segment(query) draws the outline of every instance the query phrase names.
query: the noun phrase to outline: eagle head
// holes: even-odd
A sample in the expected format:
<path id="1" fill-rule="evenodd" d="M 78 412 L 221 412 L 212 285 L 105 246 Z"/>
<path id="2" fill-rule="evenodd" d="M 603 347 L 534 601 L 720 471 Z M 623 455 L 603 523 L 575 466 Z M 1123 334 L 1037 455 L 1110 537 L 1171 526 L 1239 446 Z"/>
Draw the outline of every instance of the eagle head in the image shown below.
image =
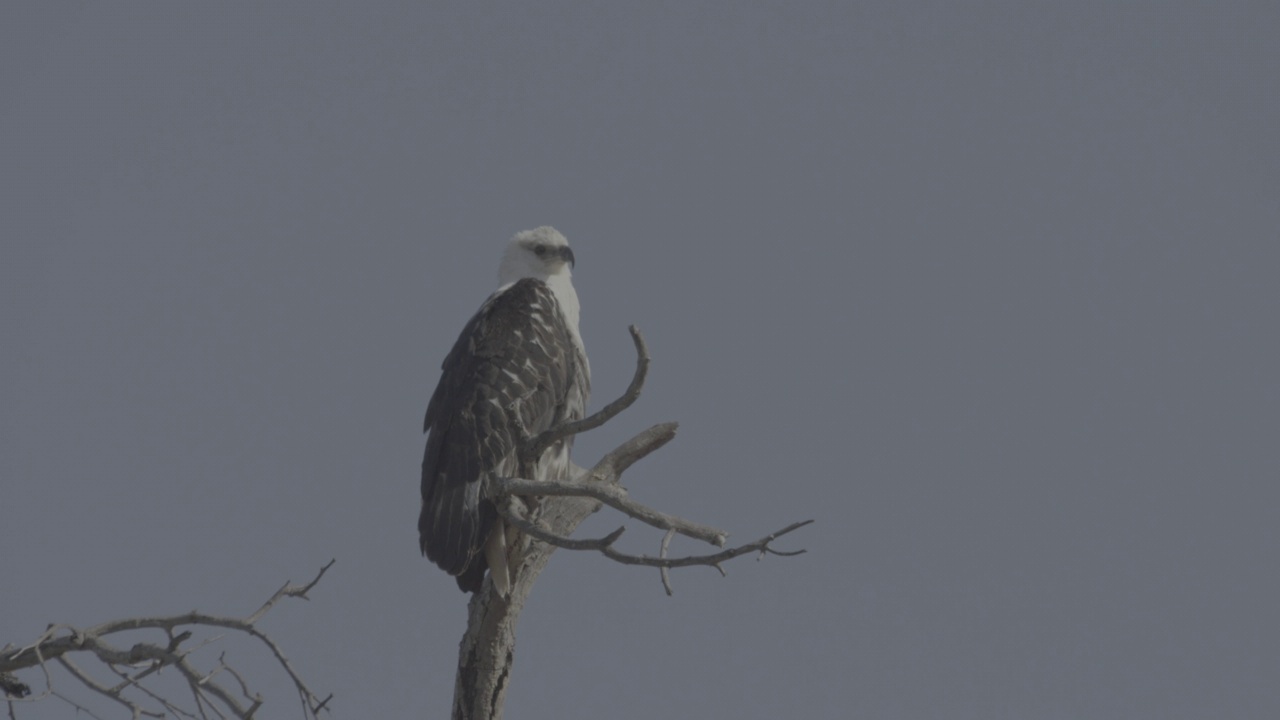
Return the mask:
<path id="1" fill-rule="evenodd" d="M 499 273 L 500 284 L 506 285 L 523 278 L 533 278 L 545 281 L 554 276 L 569 276 L 574 265 L 574 256 L 566 238 L 552 227 L 545 226 L 517 233 L 510 242 L 501 262 Z"/>

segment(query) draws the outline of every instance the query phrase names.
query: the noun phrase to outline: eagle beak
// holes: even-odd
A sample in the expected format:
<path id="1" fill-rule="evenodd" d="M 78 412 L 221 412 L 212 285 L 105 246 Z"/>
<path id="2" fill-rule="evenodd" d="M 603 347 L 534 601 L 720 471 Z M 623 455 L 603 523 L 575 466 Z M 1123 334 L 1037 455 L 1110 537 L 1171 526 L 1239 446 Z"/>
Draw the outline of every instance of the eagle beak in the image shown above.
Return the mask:
<path id="1" fill-rule="evenodd" d="M 562 260 L 566 262 L 573 268 L 575 267 L 575 260 L 573 252 L 571 248 L 567 246 L 559 248 L 559 253 Z"/>

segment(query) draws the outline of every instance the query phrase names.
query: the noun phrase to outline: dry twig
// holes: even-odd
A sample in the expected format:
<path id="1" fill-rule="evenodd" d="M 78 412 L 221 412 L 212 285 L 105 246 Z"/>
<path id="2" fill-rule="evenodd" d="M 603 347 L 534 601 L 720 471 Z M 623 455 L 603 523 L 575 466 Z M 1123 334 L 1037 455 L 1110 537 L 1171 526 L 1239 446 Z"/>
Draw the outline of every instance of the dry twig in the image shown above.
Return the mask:
<path id="1" fill-rule="evenodd" d="M 189 628 L 175 633 L 178 628 L 218 627 L 245 633 L 262 641 L 294 682 L 307 718 L 316 718 L 332 696 L 321 700 L 305 683 L 274 640 L 257 628 L 256 624 L 282 597 L 305 597 L 335 562 L 331 560 L 307 585 L 285 584 L 254 613 L 244 618 L 217 616 L 194 611 L 176 616 L 118 619 L 85 629 L 53 624 L 31 644 L 15 650 L 7 647 L 0 654 L 0 678 L 4 678 L 10 718 L 16 717 L 14 703 L 35 701 L 55 694 L 46 663 L 55 659 L 75 680 L 127 709 L 133 717 L 209 717 L 206 708 L 217 717 L 252 718 L 264 702 L 260 696 L 250 692 L 242 676 L 220 656 L 217 668 L 204 674 L 190 662 L 190 655 L 216 637 L 183 649 L 182 644 L 194 635 Z M 173 667 L 184 678 L 195 700 L 195 711 L 184 709 L 141 682 L 164 667 Z M 8 672 L 39 666 L 46 676 L 46 692 L 30 699 L 28 686 L 15 683 L 11 693 Z M 103 664 L 121 680 L 111 687 L 100 683 L 70 659 L 72 653 L 86 653 Z M 164 645 L 138 642 L 126 649 L 112 644 L 108 639 L 113 634 L 141 630 L 164 631 L 167 641 Z M 217 680 L 223 670 L 235 680 L 243 700 Z M 150 707 L 124 694 L 134 688 L 155 703 Z"/>

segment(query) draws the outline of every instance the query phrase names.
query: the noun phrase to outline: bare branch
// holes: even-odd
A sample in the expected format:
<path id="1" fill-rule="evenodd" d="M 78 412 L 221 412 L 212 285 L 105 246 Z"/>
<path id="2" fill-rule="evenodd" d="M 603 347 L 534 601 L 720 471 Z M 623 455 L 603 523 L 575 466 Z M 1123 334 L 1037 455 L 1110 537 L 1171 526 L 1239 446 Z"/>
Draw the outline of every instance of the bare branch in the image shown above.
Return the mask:
<path id="1" fill-rule="evenodd" d="M 659 558 L 665 558 L 668 556 L 668 551 L 670 542 L 676 533 L 673 528 L 665 533 L 660 545 L 660 549 Z M 662 566 L 660 569 L 660 576 L 665 592 L 669 597 L 673 595 L 673 589 L 670 580 L 668 567 Z"/>
<path id="2" fill-rule="evenodd" d="M 226 670 L 238 683 L 242 693 L 245 698 L 260 705 L 261 703 L 260 695 L 251 693 L 245 680 L 236 670 L 226 663 L 225 658 L 225 653 L 221 653 L 219 657 L 219 666 L 215 672 Z"/>
<path id="3" fill-rule="evenodd" d="M 723 547 L 727 537 L 725 532 L 656 510 L 631 500 L 619 487 L 594 483 L 587 484 L 571 481 L 535 481 L 513 478 L 497 480 L 496 484 L 505 493 L 524 495 L 584 497 L 599 500 L 632 517 L 661 530 L 674 530 L 683 535 Z"/>
<path id="4" fill-rule="evenodd" d="M 620 527 L 605 537 L 597 539 L 581 539 L 577 540 L 560 536 L 510 512 L 509 508 L 500 507 L 499 511 L 505 521 L 534 538 L 560 548 L 575 550 L 595 550 L 603 552 L 613 544 L 625 531 L 626 527 Z"/>
<path id="5" fill-rule="evenodd" d="M 678 533 L 722 547 L 727 540 L 727 532 L 689 521 L 654 509 L 631 500 L 617 481 L 620 474 L 638 459 L 667 443 L 674 437 L 675 423 L 663 423 L 639 434 L 606 456 L 586 474 L 587 480 L 559 481 L 543 481 L 518 478 L 502 478 L 493 480 L 491 489 L 495 496 L 509 495 L 586 497 L 598 500 L 632 517 L 662 530 L 674 530 Z"/>
<path id="6" fill-rule="evenodd" d="M 663 539 L 659 557 L 629 554 L 614 549 L 613 545 L 625 530 L 623 526 L 601 539 L 577 540 L 555 534 L 509 512 L 505 507 L 500 510 L 505 520 L 536 539 L 564 549 L 598 551 L 619 563 L 655 567 L 665 570 L 670 568 L 702 565 L 715 567 L 723 572 L 720 563 L 753 552 L 790 556 L 803 554 L 806 550 L 788 551 L 773 550 L 769 545 L 776 539 L 814 522 L 809 520 L 795 523 L 755 541 L 710 555 L 671 557 L 666 556 L 669 539 L 676 531 L 672 528 Z M 664 582 L 670 596 L 670 582 Z"/>
<path id="7" fill-rule="evenodd" d="M 298 597 L 309 601 L 306 593 L 317 584 L 330 567 L 336 562 L 336 557 L 321 568 L 316 576 L 308 583 L 302 586 L 297 586 L 288 581 L 254 613 L 245 620 L 248 624 L 252 624 L 269 611 L 274 604 L 284 597 Z"/>
<path id="8" fill-rule="evenodd" d="M 51 691 L 50 694 L 55 697 L 70 705 L 79 713 L 83 713 L 94 720 L 104 720 L 87 708 L 74 701 L 66 696 L 56 692 Z M 10 717 L 16 719 L 12 711 L 14 703 L 10 702 Z"/>
<path id="9" fill-rule="evenodd" d="M 164 713 L 160 713 L 146 710 L 137 704 L 123 697 L 119 692 L 112 688 L 108 688 L 87 675 L 67 657 L 60 657 L 56 660 L 83 684 L 98 693 L 113 700 L 127 708 L 135 718 L 141 715 L 160 718 L 164 717 Z"/>
<path id="10" fill-rule="evenodd" d="M 589 477 L 599 482 L 617 482 L 621 476 L 629 467 L 674 439 L 678 426 L 677 422 L 668 422 L 655 425 L 637 435 L 608 453 L 588 471 Z"/>
<path id="11" fill-rule="evenodd" d="M 642 335 L 635 325 L 630 325 L 629 329 L 637 355 L 637 364 L 631 383 L 622 396 L 607 405 L 596 413 L 583 419 L 551 428 L 526 442 L 521 451 L 521 463 L 527 466 L 541 456 L 543 452 L 558 440 L 599 427 L 629 407 L 638 399 L 646 378 L 650 361 L 647 347 Z"/>
<path id="12" fill-rule="evenodd" d="M 601 551 L 606 556 L 620 563 L 663 568 L 685 567 L 697 565 L 707 565 L 715 567 L 723 573 L 720 563 L 752 552 L 767 553 L 782 555 L 793 555 L 804 554 L 805 550 L 786 552 L 773 551 L 769 546 L 776 539 L 814 522 L 812 519 L 795 523 L 755 541 L 711 555 L 691 556 L 668 558 L 630 555 L 608 548 Z"/>
<path id="13" fill-rule="evenodd" d="M 188 661 L 185 655 L 178 655 L 173 664 L 184 677 L 195 692 L 207 693 L 215 697 L 224 705 L 231 710 L 236 718 L 248 718 L 249 716 L 243 705 L 228 691 L 219 684 L 212 681 L 211 676 L 202 676 Z M 209 705 L 221 716 L 214 706 Z"/>
<path id="14" fill-rule="evenodd" d="M 148 696 L 171 712 L 178 716 L 194 718 L 194 714 L 178 706 L 160 694 L 153 691 L 144 684 L 137 681 L 157 671 L 163 666 L 157 664 L 153 664 L 145 670 L 132 676 L 111 664 L 107 667 L 123 681 L 112 688 L 118 691 L 130 686 L 134 687 L 144 694 Z"/>
<path id="15" fill-rule="evenodd" d="M 103 623 L 84 630 L 62 625 L 52 625 L 31 645 L 14 650 L 7 646 L 0 656 L 0 673 L 37 666 L 45 670 L 48 693 L 57 696 L 48 677 L 47 660 L 56 660 L 79 682 L 129 709 L 133 716 L 165 717 L 165 713 L 147 709 L 122 694 L 128 687 L 136 687 L 176 716 L 198 717 L 178 707 L 142 684 L 143 679 L 167 666 L 174 667 L 185 679 L 192 693 L 200 717 L 208 717 L 206 710 L 219 717 L 251 718 L 263 704 L 262 696 L 251 693 L 243 677 L 220 656 L 218 667 L 206 674 L 196 669 L 189 659 L 191 653 L 216 640 L 217 636 L 203 640 L 194 647 L 183 649 L 181 644 L 192 637 L 191 630 L 174 631 L 186 627 L 216 627 L 234 630 L 253 636 L 266 645 L 293 682 L 308 717 L 316 717 L 333 696 L 321 700 L 309 689 L 276 642 L 256 627 L 256 623 L 283 597 L 307 598 L 307 594 L 333 564 L 331 559 L 305 586 L 287 583 L 273 594 L 257 611 L 245 618 L 214 616 L 195 611 L 175 616 L 130 618 Z M 94 679 L 65 655 L 79 652 L 88 652 L 122 679 L 110 688 Z M 142 642 L 136 643 L 126 650 L 111 644 L 106 638 L 118 633 L 139 630 L 160 630 L 168 638 L 164 646 Z M 224 671 L 234 679 L 248 706 L 217 681 L 217 676 Z M 136 673 L 123 672 L 117 666 L 135 666 L 144 662 L 148 667 Z"/>

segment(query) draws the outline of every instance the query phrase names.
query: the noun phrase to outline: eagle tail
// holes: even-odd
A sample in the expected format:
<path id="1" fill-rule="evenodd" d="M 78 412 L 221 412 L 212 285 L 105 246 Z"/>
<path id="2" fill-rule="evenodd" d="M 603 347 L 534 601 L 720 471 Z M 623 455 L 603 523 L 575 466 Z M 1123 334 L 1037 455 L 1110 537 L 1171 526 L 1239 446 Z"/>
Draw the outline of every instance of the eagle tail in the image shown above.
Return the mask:
<path id="1" fill-rule="evenodd" d="M 489 568 L 493 586 L 498 595 L 504 599 L 510 598 L 511 580 L 507 558 L 507 534 L 505 530 L 505 523 L 499 518 L 494 523 L 484 546 L 485 559 Z"/>

